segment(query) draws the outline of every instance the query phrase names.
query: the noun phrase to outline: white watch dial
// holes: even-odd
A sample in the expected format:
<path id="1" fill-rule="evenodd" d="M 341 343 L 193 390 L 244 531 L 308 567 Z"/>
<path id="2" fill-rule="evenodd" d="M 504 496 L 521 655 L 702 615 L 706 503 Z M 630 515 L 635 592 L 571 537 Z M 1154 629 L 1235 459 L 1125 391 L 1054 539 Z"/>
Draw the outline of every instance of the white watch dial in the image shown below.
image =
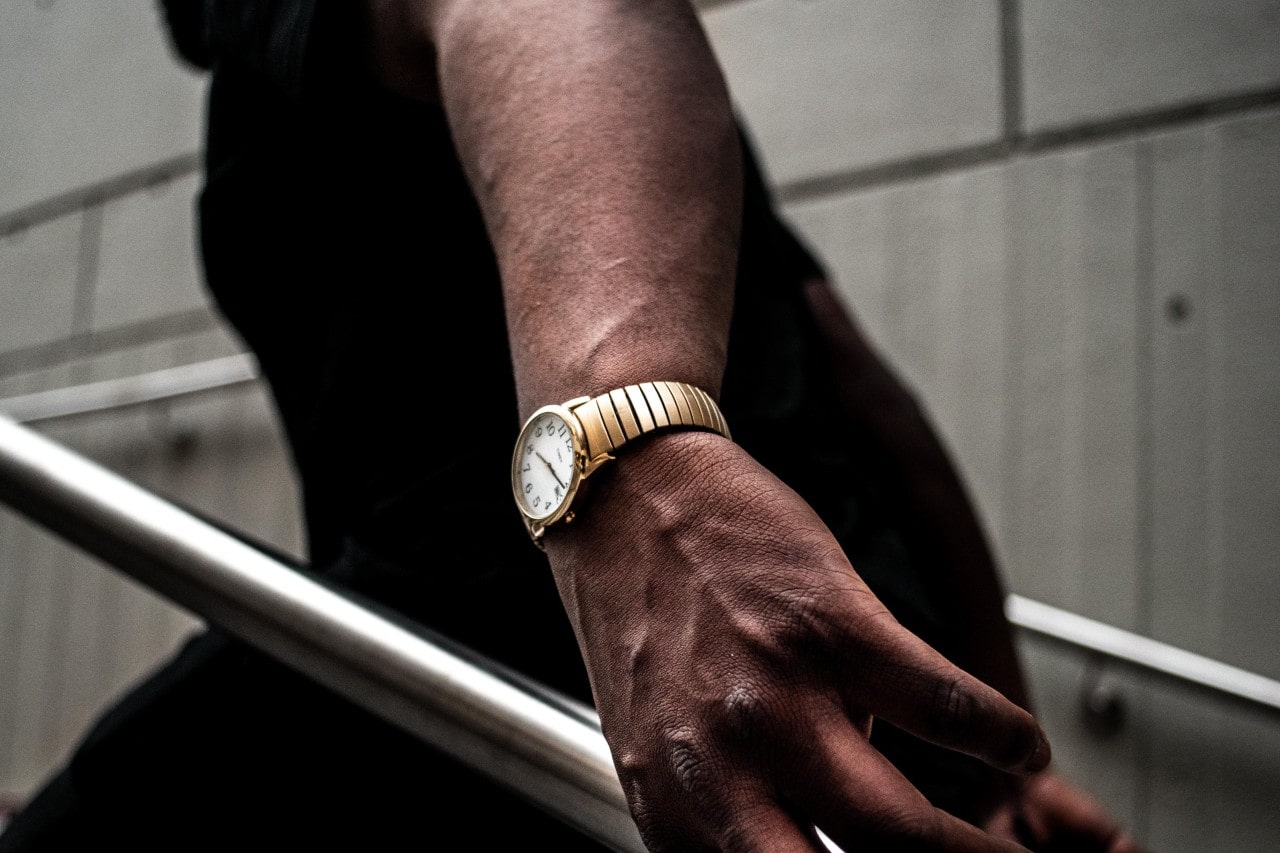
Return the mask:
<path id="1" fill-rule="evenodd" d="M 513 465 L 513 482 L 517 497 L 527 515 L 535 519 L 543 519 L 554 514 L 568 498 L 576 478 L 573 435 L 571 429 L 560 416 L 551 411 L 540 415 L 528 424 L 522 434 Z"/>

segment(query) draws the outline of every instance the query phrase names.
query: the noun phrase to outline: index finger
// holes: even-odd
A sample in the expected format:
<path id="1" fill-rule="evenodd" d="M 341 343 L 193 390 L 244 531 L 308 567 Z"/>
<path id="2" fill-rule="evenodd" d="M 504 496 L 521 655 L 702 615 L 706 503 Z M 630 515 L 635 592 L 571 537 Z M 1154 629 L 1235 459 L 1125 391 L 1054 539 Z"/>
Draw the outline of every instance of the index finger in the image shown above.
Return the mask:
<path id="1" fill-rule="evenodd" d="M 929 742 L 971 755 L 995 767 L 1015 773 L 1032 773 L 1047 766 L 1052 756 L 1047 738 L 1033 716 L 991 687 L 957 667 L 890 616 L 875 624 L 864 623 L 854 641 L 856 646 L 851 683 L 846 684 L 845 700 Z"/>
<path id="2" fill-rule="evenodd" d="M 789 800 L 805 813 L 839 851 L 896 850 L 946 851 L 956 853 L 1026 853 L 1025 847 L 990 835 L 932 804 L 848 721 L 835 721 L 816 730 L 811 748 L 797 751 L 792 762 L 784 770 L 784 791 Z"/>

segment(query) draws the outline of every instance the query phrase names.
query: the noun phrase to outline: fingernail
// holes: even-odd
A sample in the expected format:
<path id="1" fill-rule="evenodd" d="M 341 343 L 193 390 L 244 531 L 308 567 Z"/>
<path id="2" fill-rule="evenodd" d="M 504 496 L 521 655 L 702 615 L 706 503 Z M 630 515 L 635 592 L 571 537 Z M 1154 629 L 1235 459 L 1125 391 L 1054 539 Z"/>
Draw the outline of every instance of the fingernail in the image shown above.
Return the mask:
<path id="1" fill-rule="evenodd" d="M 1042 731 L 1038 731 L 1037 736 L 1037 742 L 1035 748 L 1025 763 L 1025 768 L 1029 771 L 1033 772 L 1041 770 L 1049 764 L 1051 759 L 1051 750 L 1047 739 Z"/>

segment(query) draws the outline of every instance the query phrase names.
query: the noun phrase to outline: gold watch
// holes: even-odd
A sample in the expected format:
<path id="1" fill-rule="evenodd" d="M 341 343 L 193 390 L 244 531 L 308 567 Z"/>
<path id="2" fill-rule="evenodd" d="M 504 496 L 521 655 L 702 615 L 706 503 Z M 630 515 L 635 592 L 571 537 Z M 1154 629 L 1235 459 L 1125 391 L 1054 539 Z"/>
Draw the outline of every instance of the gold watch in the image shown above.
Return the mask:
<path id="1" fill-rule="evenodd" d="M 513 453 L 511 475 L 514 497 L 532 539 L 539 544 L 548 526 L 572 521 L 573 505 L 582 481 L 614 456 L 610 454 L 641 435 L 668 429 L 706 429 L 730 438 L 728 427 L 716 403 L 701 389 L 682 382 L 656 381 L 630 385 L 593 397 L 579 397 L 559 405 L 542 406 L 529 417 L 520 431 Z"/>

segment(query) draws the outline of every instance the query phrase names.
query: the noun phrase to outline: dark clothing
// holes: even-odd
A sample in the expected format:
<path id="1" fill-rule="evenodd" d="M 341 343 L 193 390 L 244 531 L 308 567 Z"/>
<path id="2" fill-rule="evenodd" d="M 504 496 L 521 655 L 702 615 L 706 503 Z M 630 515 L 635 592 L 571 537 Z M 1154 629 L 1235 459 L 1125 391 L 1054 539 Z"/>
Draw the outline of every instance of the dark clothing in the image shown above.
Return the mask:
<path id="1" fill-rule="evenodd" d="M 585 671 L 542 553 L 530 543 L 509 494 L 509 448 L 520 428 L 496 261 L 440 108 L 399 99 L 347 67 L 342 6 L 283 2 L 231 4 L 212 0 L 200 6 L 167 4 L 187 57 L 212 64 L 205 186 L 199 200 L 200 245 L 208 286 L 222 312 L 259 359 L 286 431 L 303 492 L 310 568 L 565 693 L 591 701 Z M 117 838 L 133 850 L 267 841 L 373 850 L 421 845 L 457 826 L 468 850 L 527 846 L 538 838 L 563 849 L 593 845 L 401 733 L 258 653 L 213 632 L 190 646 L 104 717 L 46 794 L 0 840 L 0 850 L 35 850 L 48 834 L 88 832 L 96 846 Z M 800 287 L 822 268 L 778 216 L 744 137 L 746 160 L 743 236 L 722 408 L 736 440 L 807 499 L 827 522 L 866 581 L 907 626 L 946 654 L 949 630 L 919 580 L 877 451 L 863 439 L 832 391 L 830 365 Z M 975 761 L 925 745 L 877 722 L 877 742 L 936 803 L 961 809 Z"/>

